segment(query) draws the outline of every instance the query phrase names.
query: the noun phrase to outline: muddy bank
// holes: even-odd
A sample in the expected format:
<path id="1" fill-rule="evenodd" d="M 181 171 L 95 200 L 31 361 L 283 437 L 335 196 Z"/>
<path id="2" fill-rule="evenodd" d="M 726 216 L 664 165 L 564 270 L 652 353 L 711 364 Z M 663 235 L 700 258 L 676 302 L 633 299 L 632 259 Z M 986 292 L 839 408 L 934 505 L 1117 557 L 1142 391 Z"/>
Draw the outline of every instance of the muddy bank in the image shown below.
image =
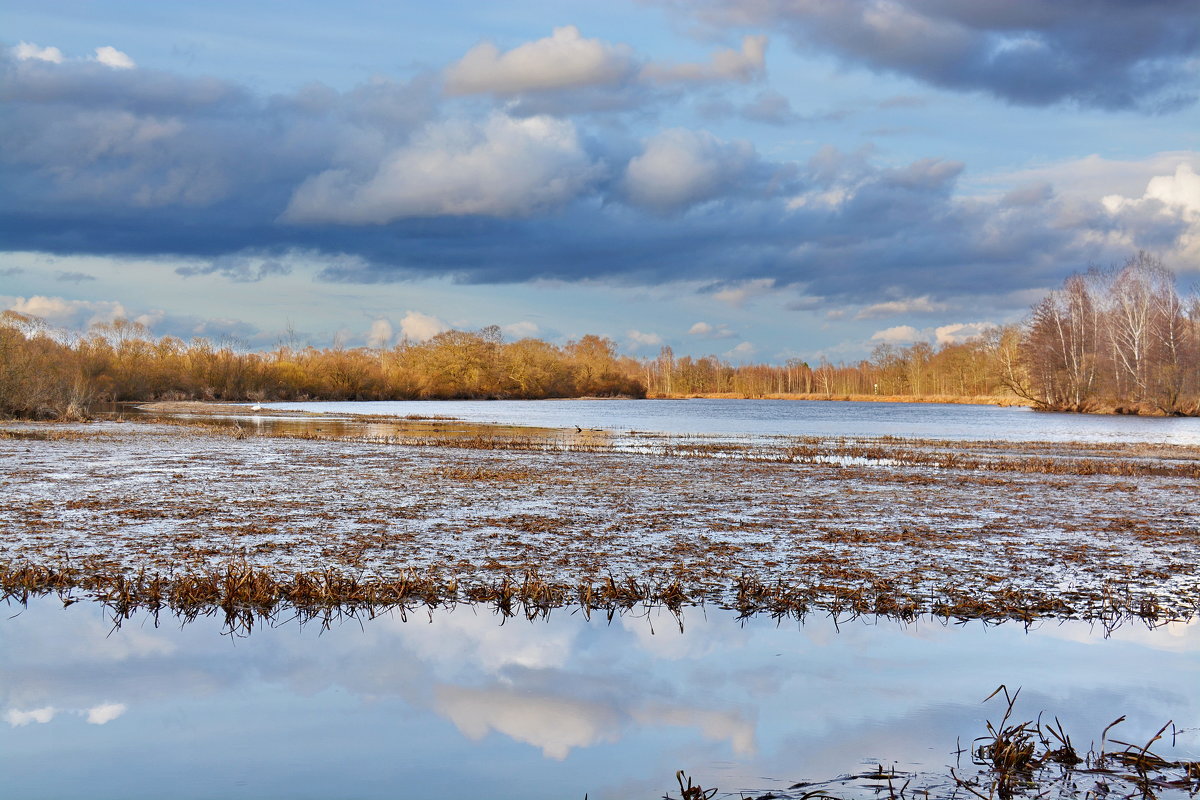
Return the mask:
<path id="1" fill-rule="evenodd" d="M 1039 616 L 1166 619 L 1192 616 L 1200 606 L 1200 512 L 1193 503 L 1200 452 L 1188 447 L 919 442 L 910 440 L 794 443 L 791 451 L 647 439 L 639 449 L 616 449 L 602 438 L 460 438 L 431 434 L 349 441 L 330 434 L 262 436 L 241 427 L 95 423 L 88 425 L 5 425 L 0 440 L 0 552 L 5 590 L 83 588 L 96 594 L 219 604 L 314 605 L 475 601 L 542 608 L 569 605 L 604 607 L 645 600 L 682 604 L 709 601 L 749 611 L 870 613 L 1028 619 Z"/>

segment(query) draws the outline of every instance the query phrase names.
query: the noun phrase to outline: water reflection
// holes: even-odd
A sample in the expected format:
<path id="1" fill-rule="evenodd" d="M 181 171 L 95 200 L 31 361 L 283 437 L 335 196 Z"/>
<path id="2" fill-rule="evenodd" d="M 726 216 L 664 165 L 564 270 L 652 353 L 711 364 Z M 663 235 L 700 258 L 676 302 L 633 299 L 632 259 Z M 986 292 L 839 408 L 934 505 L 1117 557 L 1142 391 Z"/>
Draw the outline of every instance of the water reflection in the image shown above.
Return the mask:
<path id="1" fill-rule="evenodd" d="M 13 796 L 159 797 L 165 785 L 186 787 L 172 796 L 323 797 L 463 796 L 659 798 L 681 766 L 705 786 L 756 793 L 861 770 L 864 762 L 938 771 L 952 762 L 955 740 L 969 741 L 997 711 L 979 703 L 996 685 L 1024 686 L 1018 711 L 1029 717 L 1048 709 L 1084 744 L 1121 713 L 1129 715 L 1122 734 L 1142 742 L 1169 718 L 1188 728 L 1170 757 L 1198 758 L 1200 624 L 1173 624 L 1154 630 L 1127 624 L 1109 635 L 1080 623 L 1052 623 L 1028 632 L 1019 626 L 841 623 L 810 617 L 802 626 L 755 619 L 739 623 L 729 611 L 690 609 L 683 630 L 667 612 L 589 620 L 564 612 L 533 623 L 467 607 L 333 624 L 262 627 L 246 638 L 222 636 L 219 620 L 204 618 L 184 626 L 137 616 L 115 629 L 102 607 L 47 598 L 8 608 L 0 629 L 0 769 Z"/>
<path id="2" fill-rule="evenodd" d="M 1028 408 L 949 404 L 697 399 L 677 400 L 412 401 L 265 403 L 264 408 L 341 414 L 444 415 L 470 422 L 536 426 L 574 430 L 575 426 L 621 431 L 631 430 L 682 435 L 711 435 L 741 437 L 776 436 L 890 436 L 952 440 L 1129 442 L 1200 445 L 1200 418 L 1159 418 L 1036 412 Z"/>

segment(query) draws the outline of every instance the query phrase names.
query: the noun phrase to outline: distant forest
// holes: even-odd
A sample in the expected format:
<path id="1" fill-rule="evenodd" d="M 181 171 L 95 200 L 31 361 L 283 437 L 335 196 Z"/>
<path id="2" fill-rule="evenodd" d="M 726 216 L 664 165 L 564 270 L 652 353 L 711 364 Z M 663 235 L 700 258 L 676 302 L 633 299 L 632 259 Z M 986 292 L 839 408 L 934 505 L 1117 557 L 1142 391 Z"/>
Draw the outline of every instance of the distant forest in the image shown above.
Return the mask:
<path id="1" fill-rule="evenodd" d="M 405 342 L 389 349 L 281 347 L 265 352 L 241 352 L 200 339 L 155 338 L 142 325 L 122 320 L 93 326 L 86 335 L 72 336 L 11 310 L 0 314 L 0 415 L 52 419 L 84 419 L 97 401 L 220 400 L 230 401 L 539 398 L 592 396 L 681 397 L 689 396 L 871 398 L 1015 401 L 1050 410 L 1193 415 L 1200 413 L 1200 299 L 1179 295 L 1172 273 L 1153 257 L 1141 252 L 1118 269 L 1074 275 L 1033 308 L 1024 324 L 998 327 L 968 342 L 877 347 L 870 358 L 852 364 L 808 363 L 794 359 L 782 365 L 735 365 L 714 356 L 676 358 L 668 347 L 652 360 L 618 356 L 612 340 L 590 335 L 560 347 L 534 338 L 506 343 L 495 325 L 476 332 L 447 331 L 421 343 Z"/>

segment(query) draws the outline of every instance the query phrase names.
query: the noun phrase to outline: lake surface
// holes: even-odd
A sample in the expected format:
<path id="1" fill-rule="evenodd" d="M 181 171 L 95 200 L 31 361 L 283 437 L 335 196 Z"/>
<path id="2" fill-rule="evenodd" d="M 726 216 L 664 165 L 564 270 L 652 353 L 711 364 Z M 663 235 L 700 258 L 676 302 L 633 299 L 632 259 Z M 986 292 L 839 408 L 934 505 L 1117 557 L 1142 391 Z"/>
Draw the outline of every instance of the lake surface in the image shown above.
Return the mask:
<path id="1" fill-rule="evenodd" d="M 0 766 L 5 796 L 116 798 L 393 798 L 657 798 L 673 786 L 678 768 L 726 796 L 784 790 L 798 782 L 823 780 L 875 766 L 945 775 L 959 743 L 965 748 L 1004 712 L 1000 701 L 980 702 L 1000 684 L 1022 688 L 1016 709 L 1018 720 L 1057 715 L 1082 751 L 1120 714 L 1129 717 L 1111 736 L 1142 743 L 1170 719 L 1184 732 L 1152 748 L 1169 759 L 1200 759 L 1200 620 L 1154 629 L 1128 623 L 1106 637 L 1100 629 L 1077 622 L 993 626 L 809 618 L 803 623 L 757 618 L 741 623 L 729 612 L 691 608 L 680 621 L 663 611 L 604 620 L 562 610 L 534 623 L 469 607 L 337 622 L 328 629 L 294 621 L 232 637 L 215 618 L 188 623 L 138 616 L 115 629 L 103 608 L 87 601 L 65 608 L 53 597 L 0 607 Z M 957 772 L 974 771 L 965 755 Z"/>
<path id="2" fill-rule="evenodd" d="M 265 408 L 344 414 L 446 416 L 467 421 L 558 428 L 575 428 L 654 432 L 678 435 L 710 435 L 741 438 L 771 436 L 893 436 L 953 440 L 1131 442 L 1200 445 L 1200 418 L 1158 418 L 1037 412 L 1029 408 L 946 404 L 704 399 L 686 400 L 572 400 L 528 401 L 402 401 L 263 403 Z"/>

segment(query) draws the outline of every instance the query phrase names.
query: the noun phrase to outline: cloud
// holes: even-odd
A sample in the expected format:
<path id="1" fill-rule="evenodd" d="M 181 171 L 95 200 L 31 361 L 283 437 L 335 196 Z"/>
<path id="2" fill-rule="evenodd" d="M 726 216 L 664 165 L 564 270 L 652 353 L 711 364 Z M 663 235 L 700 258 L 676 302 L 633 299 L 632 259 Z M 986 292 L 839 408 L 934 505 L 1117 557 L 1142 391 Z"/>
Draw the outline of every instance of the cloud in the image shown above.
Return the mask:
<path id="1" fill-rule="evenodd" d="M 663 340 L 660 335 L 653 333 L 645 333 L 635 329 L 626 330 L 626 335 L 631 342 L 637 347 L 657 346 L 662 344 Z"/>
<path id="2" fill-rule="evenodd" d="M 414 342 L 422 342 L 432 338 L 442 332 L 449 330 L 449 326 L 437 317 L 428 315 L 415 311 L 408 311 L 400 323 L 401 333 L 404 338 Z"/>
<path id="3" fill-rule="evenodd" d="M 888 301 L 873 304 L 862 309 L 855 316 L 855 320 L 872 319 L 902 314 L 921 313 L 931 313 L 944 311 L 948 308 L 947 304 L 933 301 L 928 294 L 919 297 Z"/>
<path id="4" fill-rule="evenodd" d="M 704 83 L 722 81 L 748 82 L 762 76 L 765 70 L 765 55 L 770 39 L 764 35 L 744 36 L 740 50 L 723 49 L 714 53 L 708 63 L 677 63 L 673 64 L 653 62 L 648 63 L 642 68 L 640 78 L 653 83 Z"/>
<path id="5" fill-rule="evenodd" d="M 239 254 L 220 256 L 205 264 L 191 264 L 177 267 L 174 272 L 185 277 L 216 274 L 238 283 L 258 282 L 270 276 L 287 275 L 292 272 L 292 267 L 277 259 L 257 257 Z"/>
<path id="6" fill-rule="evenodd" d="M 881 342 L 891 344 L 910 343 L 924 339 L 920 331 L 913 327 L 908 325 L 901 325 L 877 331 L 871 335 L 870 341 Z"/>
<path id="7" fill-rule="evenodd" d="M 696 17 L 724 33 L 736 28 L 769 29 L 783 32 L 803 52 L 826 51 L 847 63 L 874 71 L 897 74 L 952 91 L 982 91 L 1014 104 L 1040 106 L 1064 102 L 1109 110 L 1137 108 L 1153 111 L 1176 108 L 1195 101 L 1195 57 L 1200 18 L 1190 0 L 1171 0 L 1150 4 L 1127 3 L 1122 0 L 1064 0 L 1060 2 L 982 2 L 962 3 L 921 0 L 846 0 L 842 3 L 715 0 L 686 4 L 663 0 L 681 13 Z"/>
<path id="8" fill-rule="evenodd" d="M 1200 257 L 1200 177 L 1189 163 L 1180 163 L 1172 174 L 1153 176 L 1140 197 L 1132 198 L 1116 194 L 1104 196 L 1101 201 L 1105 209 L 1123 228 L 1131 244 L 1148 246 L 1156 250 L 1176 250 L 1173 260 L 1182 268 L 1197 269 L 1197 261 Z M 1138 237 L 1138 232 L 1158 231 L 1158 241 Z"/>
<path id="9" fill-rule="evenodd" d="M 42 48 L 32 43 L 23 41 L 12 48 L 12 52 L 17 60 L 38 60 L 58 64 L 63 62 L 64 57 L 61 51 L 56 47 L 48 47 Z"/>
<path id="10" fill-rule="evenodd" d="M 367 346 L 371 348 L 384 348 L 390 345 L 394 336 L 394 330 L 390 322 L 386 319 L 377 319 L 372 322 L 366 338 Z"/>
<path id="11" fill-rule="evenodd" d="M 688 335 L 712 339 L 734 338 L 737 334 L 729 328 L 726 324 L 720 323 L 715 326 L 704 321 L 700 321 L 692 325 L 688 331 Z"/>
<path id="12" fill-rule="evenodd" d="M 597 105 L 633 105 L 652 96 L 648 89 L 729 82 L 749 82 L 764 75 L 768 37 L 761 35 L 745 36 L 739 49 L 722 49 L 713 53 L 707 62 L 666 63 L 641 59 L 627 46 L 584 37 L 578 27 L 570 25 L 554 29 L 550 36 L 522 44 L 504 52 L 491 42 L 480 42 L 444 71 L 444 89 L 451 95 L 490 94 L 507 97 L 554 93 L 567 102 L 567 93 L 599 92 L 586 99 Z M 577 96 L 574 103 L 564 102 L 563 106 L 580 105 Z"/>
<path id="13" fill-rule="evenodd" d="M 993 323 L 987 322 L 973 322 L 971 323 L 954 323 L 936 327 L 933 337 L 937 345 L 956 344 L 979 338 L 997 326 Z"/>
<path id="14" fill-rule="evenodd" d="M 741 108 L 741 115 L 747 119 L 758 122 L 775 125 L 783 125 L 791 123 L 798 118 L 787 97 L 773 90 L 765 90 L 757 95 L 752 101 Z"/>
<path id="15" fill-rule="evenodd" d="M 475 740 L 482 739 L 491 730 L 496 730 L 517 741 L 525 742 L 541 749 L 545 757 L 561 761 L 565 759 L 573 748 L 584 747 L 604 741 L 615 741 L 620 734 L 621 715 L 607 704 L 565 697 L 541 696 L 502 687 L 483 689 L 447 686 L 437 688 L 436 709 L 445 715 L 466 735 Z"/>
<path id="16" fill-rule="evenodd" d="M 302 182 L 292 197 L 283 219 L 293 223 L 333 222 L 343 224 L 381 224 L 407 217 L 466 216 L 522 217 L 562 207 L 589 190 L 602 171 L 585 151 L 573 123 L 546 117 L 518 119 L 495 113 L 483 123 L 449 122 L 428 126 L 412 143 L 388 153 L 370 175 L 362 176 L 341 168 L 324 171 Z"/>
<path id="17" fill-rule="evenodd" d="M 116 69 L 133 69 L 136 65 L 132 59 L 125 53 L 110 46 L 102 46 L 95 49 L 95 60 L 104 65 Z"/>
<path id="18" fill-rule="evenodd" d="M 6 310 L 10 310 L 42 319 L 52 326 L 76 330 L 85 329 L 93 324 L 108 322 L 129 317 L 122 303 L 111 301 L 96 301 L 68 300 L 63 298 L 37 295 L 29 297 L 8 297 L 0 296 L 0 305 Z"/>
<path id="19" fill-rule="evenodd" d="M 103 703 L 86 710 L 86 723 L 96 725 L 103 725 L 123 715 L 127 709 L 126 704 L 116 703 Z"/>
<path id="20" fill-rule="evenodd" d="M 521 321 L 514 323 L 500 326 L 502 333 L 512 339 L 519 339 L 533 337 L 539 333 L 540 329 L 536 323 L 529 321 Z"/>
<path id="21" fill-rule="evenodd" d="M 15 709 L 9 709 L 4 716 L 4 720 L 12 727 L 23 727 L 32 723 L 46 724 L 50 722 L 58 712 L 52 705 L 26 711 Z"/>
<path id="22" fill-rule="evenodd" d="M 750 342 L 743 341 L 724 354 L 726 358 L 735 359 L 747 358 L 753 355 L 757 352 L 757 348 Z"/>
<path id="23" fill-rule="evenodd" d="M 906 344 L 931 341 L 940 346 L 944 345 L 957 344 L 976 339 L 986 334 L 988 330 L 996 327 L 995 323 L 983 321 L 964 323 L 955 323 L 919 330 L 913 326 L 905 325 L 897 326 L 878 331 L 872 334 L 869 341 L 890 344 Z"/>
<path id="24" fill-rule="evenodd" d="M 75 271 L 60 271 L 55 272 L 55 280 L 63 282 L 71 282 L 78 283 L 97 280 L 94 276 L 86 273 Z"/>
<path id="25" fill-rule="evenodd" d="M 696 204 L 719 197 L 732 191 L 756 159 L 753 146 L 744 141 L 726 142 L 704 131 L 672 129 L 660 133 L 645 142 L 643 152 L 630 160 L 625 170 L 624 185 L 629 203 L 663 213 L 677 212 Z"/>
<path id="26" fill-rule="evenodd" d="M 7 277 L 22 274 L 26 271 L 20 267 L 9 267 L 5 268 L 0 268 L 0 276 L 4 276 Z"/>
<path id="27" fill-rule="evenodd" d="M 87 60 L 19 60 L 5 49 L 0 52 L 0 186 L 0 233 L 9 249 L 50 254 L 169 257 L 188 274 L 212 274 L 239 281 L 279 275 L 298 260 L 322 261 L 319 279 L 362 284 L 433 276 L 466 283 L 510 283 L 543 279 L 654 285 L 687 282 L 731 303 L 745 302 L 754 285 L 773 291 L 801 286 L 833 307 L 855 309 L 907 298 L 978 295 L 980 285 L 1000 299 L 1050 286 L 1091 263 L 1117 263 L 1139 247 L 1156 250 L 1172 265 L 1197 264 L 1191 211 L 1158 188 L 1146 196 L 1150 179 L 1175 176 L 1180 163 L 1200 172 L 1200 155 L 1180 150 L 1126 162 L 1091 157 L 1002 175 L 970 175 L 969 190 L 961 188 L 965 165 L 937 156 L 884 164 L 869 147 L 848 152 L 825 146 L 804 162 L 770 161 L 746 143 L 725 141 L 705 131 L 671 128 L 636 140 L 623 130 L 593 126 L 589 121 L 489 112 L 479 117 L 471 104 L 440 104 L 437 79 L 428 75 L 404 83 L 377 78 L 343 92 L 317 85 L 267 98 L 224 80 L 181 77 L 150 69 L 115 70 Z M 1113 194 L 1132 201 L 1111 211 L 1100 200 Z"/>
<path id="28" fill-rule="evenodd" d="M 484 42 L 475 46 L 459 61 L 445 70 L 445 88 L 452 94 L 476 94 L 483 93 L 508 94 L 596 86 L 614 86 L 628 79 L 637 72 L 632 53 L 626 46 L 608 44 L 598 39 L 585 39 L 575 25 L 555 28 L 551 36 L 521 45 L 503 53 L 492 43 Z"/>
<path id="29" fill-rule="evenodd" d="M 727 286 L 713 293 L 714 299 L 736 307 L 742 307 L 750 300 L 769 293 L 774 289 L 776 282 L 774 278 L 760 278 L 742 282 L 739 284 Z"/>

